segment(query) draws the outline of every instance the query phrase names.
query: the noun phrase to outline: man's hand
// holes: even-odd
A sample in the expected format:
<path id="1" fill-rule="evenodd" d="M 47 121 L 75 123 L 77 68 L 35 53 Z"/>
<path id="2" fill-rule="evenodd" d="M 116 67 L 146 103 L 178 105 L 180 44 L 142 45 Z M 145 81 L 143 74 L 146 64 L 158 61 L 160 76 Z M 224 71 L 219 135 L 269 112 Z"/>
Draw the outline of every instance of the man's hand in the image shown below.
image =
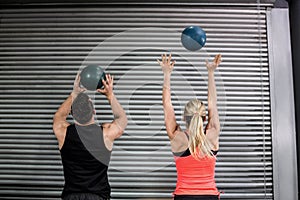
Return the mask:
<path id="1" fill-rule="evenodd" d="M 113 76 L 109 75 L 111 74 L 106 74 L 106 80 L 102 79 L 102 81 L 104 88 L 102 89 L 97 89 L 97 93 L 98 92 L 104 95 L 109 99 L 113 94 Z"/>
<path id="2" fill-rule="evenodd" d="M 71 94 L 71 95 L 73 99 L 74 100 L 77 96 L 79 93 L 86 91 L 86 90 L 85 88 L 80 86 L 80 80 L 81 76 L 80 78 L 80 73 L 78 73 L 75 79 L 72 93 Z"/>

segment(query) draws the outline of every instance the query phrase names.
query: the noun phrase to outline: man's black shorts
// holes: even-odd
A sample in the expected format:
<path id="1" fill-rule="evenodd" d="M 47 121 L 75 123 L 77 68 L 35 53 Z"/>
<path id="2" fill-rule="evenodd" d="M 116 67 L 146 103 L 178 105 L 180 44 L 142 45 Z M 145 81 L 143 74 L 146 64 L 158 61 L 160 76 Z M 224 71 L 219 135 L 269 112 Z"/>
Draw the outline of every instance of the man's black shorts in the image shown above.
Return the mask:
<path id="1" fill-rule="evenodd" d="M 69 194 L 64 197 L 63 200 L 108 200 L 110 199 L 101 197 L 98 195 L 90 193 L 72 193 L 74 194 Z"/>

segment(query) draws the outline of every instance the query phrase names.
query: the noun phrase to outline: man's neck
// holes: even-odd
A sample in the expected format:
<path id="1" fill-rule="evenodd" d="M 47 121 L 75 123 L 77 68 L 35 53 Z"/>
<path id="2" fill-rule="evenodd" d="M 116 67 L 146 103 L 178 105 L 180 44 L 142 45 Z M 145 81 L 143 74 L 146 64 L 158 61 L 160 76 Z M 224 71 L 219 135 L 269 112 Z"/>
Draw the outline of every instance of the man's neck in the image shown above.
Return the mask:
<path id="1" fill-rule="evenodd" d="M 75 124 L 82 126 L 87 126 L 95 123 L 94 117 L 92 117 L 92 118 L 89 122 L 82 124 L 78 122 L 75 120 Z"/>

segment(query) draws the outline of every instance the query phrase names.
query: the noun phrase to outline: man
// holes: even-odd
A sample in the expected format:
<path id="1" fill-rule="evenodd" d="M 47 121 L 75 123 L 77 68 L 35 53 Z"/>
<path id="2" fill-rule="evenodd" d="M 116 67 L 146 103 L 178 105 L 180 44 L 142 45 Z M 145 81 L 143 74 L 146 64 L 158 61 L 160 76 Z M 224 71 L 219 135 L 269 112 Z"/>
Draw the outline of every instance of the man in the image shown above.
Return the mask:
<path id="1" fill-rule="evenodd" d="M 63 164 L 65 183 L 62 195 L 62 200 L 104 200 L 109 199 L 111 190 L 109 185 L 107 171 L 114 140 L 121 136 L 127 124 L 127 118 L 125 112 L 115 96 L 113 90 L 113 77 L 106 74 L 106 80 L 102 80 L 104 87 L 103 89 L 98 89 L 97 92 L 105 95 L 111 107 L 115 119 L 111 123 L 107 123 L 100 125 L 96 124 L 94 118 L 95 112 L 93 104 L 87 94 L 83 93 L 85 89 L 80 87 L 80 77 L 78 73 L 74 83 L 74 89 L 67 99 L 64 101 L 55 114 L 53 120 L 53 129 L 58 142 Z M 75 124 L 70 124 L 66 119 L 70 112 L 74 118 Z"/>

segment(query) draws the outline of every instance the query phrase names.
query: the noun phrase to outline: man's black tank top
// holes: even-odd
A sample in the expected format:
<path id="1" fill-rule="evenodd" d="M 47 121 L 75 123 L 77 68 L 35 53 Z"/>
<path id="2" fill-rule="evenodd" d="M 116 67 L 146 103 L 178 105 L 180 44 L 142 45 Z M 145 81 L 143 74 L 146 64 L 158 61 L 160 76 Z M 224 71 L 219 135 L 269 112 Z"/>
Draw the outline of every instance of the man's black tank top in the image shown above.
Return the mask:
<path id="1" fill-rule="evenodd" d="M 111 153 L 106 147 L 104 141 L 102 127 L 95 124 L 93 124 L 86 126 L 81 126 L 73 124 L 68 126 L 64 143 L 60 151 L 61 153 L 64 174 L 65 182 L 62 194 L 62 198 L 67 195 L 73 193 L 90 193 L 97 194 L 104 198 L 110 198 L 111 189 L 108 180 L 107 172 L 110 159 Z"/>

